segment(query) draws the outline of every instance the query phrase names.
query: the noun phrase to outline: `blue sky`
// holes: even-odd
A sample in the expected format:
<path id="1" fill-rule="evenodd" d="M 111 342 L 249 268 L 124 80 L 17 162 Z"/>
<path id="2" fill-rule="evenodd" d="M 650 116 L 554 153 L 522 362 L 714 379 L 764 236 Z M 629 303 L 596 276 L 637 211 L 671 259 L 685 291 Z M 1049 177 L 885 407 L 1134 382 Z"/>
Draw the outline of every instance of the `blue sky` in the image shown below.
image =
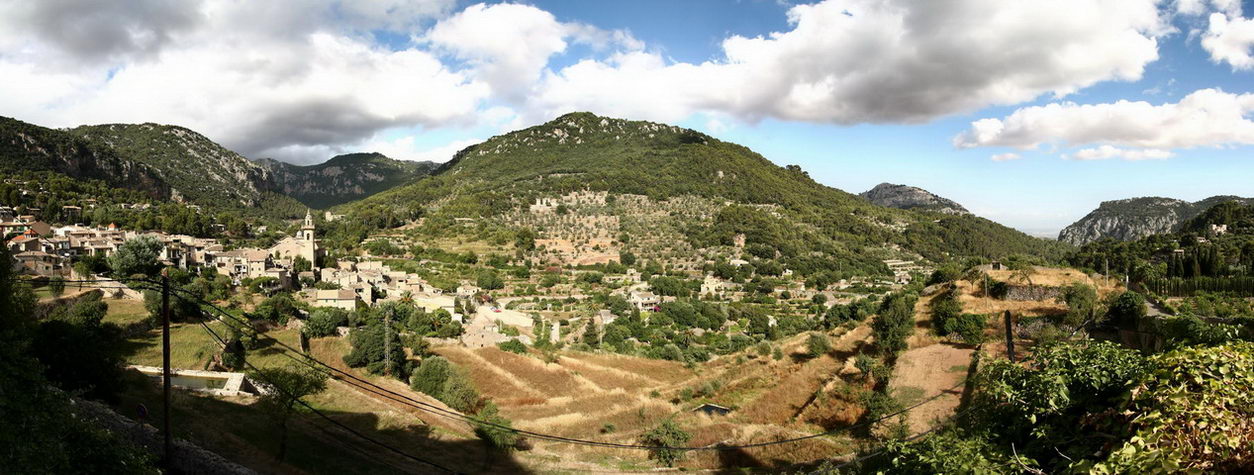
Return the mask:
<path id="1" fill-rule="evenodd" d="M 90 16 L 54 2 L 0 1 L 7 13 L 0 24 L 0 102 L 9 115 L 51 127 L 106 122 L 162 122 L 189 126 L 246 155 L 310 164 L 348 151 L 375 150 L 400 158 L 444 160 L 466 145 L 573 110 L 679 124 L 750 147 L 780 165 L 799 164 L 822 183 L 857 194 L 883 181 L 919 186 L 962 203 L 977 214 L 1035 234 L 1053 234 L 1106 200 L 1153 195 L 1195 200 L 1218 194 L 1254 195 L 1254 120 L 1254 6 L 1233 0 L 1059 0 L 1055 2 L 1004 0 L 835 0 L 791 2 L 761 0 L 468 2 L 455 0 L 276 0 L 259 6 L 227 0 L 141 1 L 101 5 Z"/>

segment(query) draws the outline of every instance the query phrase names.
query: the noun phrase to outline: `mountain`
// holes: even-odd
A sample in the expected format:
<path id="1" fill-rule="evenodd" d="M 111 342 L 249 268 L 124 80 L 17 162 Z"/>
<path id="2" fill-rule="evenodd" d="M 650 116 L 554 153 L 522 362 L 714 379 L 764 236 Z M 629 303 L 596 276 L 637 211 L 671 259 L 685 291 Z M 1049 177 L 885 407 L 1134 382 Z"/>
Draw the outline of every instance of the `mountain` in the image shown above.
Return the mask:
<path id="1" fill-rule="evenodd" d="M 141 124 L 108 124 L 77 127 L 68 131 L 101 147 L 111 148 L 121 157 L 146 165 L 155 170 L 172 186 L 174 198 L 202 205 L 223 208 L 251 209 L 302 208 L 294 200 L 278 193 L 269 170 L 222 146 L 194 131 L 178 126 L 145 123 Z"/>
<path id="2" fill-rule="evenodd" d="M 74 178 L 102 180 L 110 186 L 141 191 L 153 198 L 168 199 L 173 191 L 157 170 L 143 163 L 120 156 L 111 147 L 101 147 L 72 133 L 38 126 L 6 117 L 0 117 L 0 171 L 15 172 L 22 171 L 55 172 Z"/>
<path id="3" fill-rule="evenodd" d="M 967 255 L 998 256 L 1013 253 L 1059 256 L 1057 245 L 970 215 L 953 215 L 937 219 L 935 214 L 880 207 L 854 195 L 817 183 L 796 165 L 781 167 L 747 148 L 692 130 L 666 124 L 602 117 L 581 111 L 564 115 L 544 124 L 503 134 L 463 149 L 430 175 L 337 209 L 358 216 L 358 223 L 398 223 L 422 215 L 429 225 L 446 229 L 455 219 L 482 218 L 489 230 L 538 221 L 524 215 L 537 200 L 557 202 L 575 193 L 609 193 L 590 213 L 620 229 L 646 222 L 636 229 L 665 248 L 668 241 L 657 236 L 665 229 L 675 228 L 697 248 L 714 244 L 730 245 L 736 234 L 745 234 L 750 248 L 758 241 L 758 253 L 809 257 L 830 256 L 827 263 L 848 271 L 888 257 L 920 255 L 937 261 Z M 554 233 L 575 233 L 580 223 L 553 224 L 539 219 L 540 226 L 561 226 Z"/>
<path id="4" fill-rule="evenodd" d="M 971 213 L 956 202 L 939 196 L 917 187 L 885 183 L 881 183 L 870 190 L 859 195 L 874 204 L 881 206 L 903 209 L 926 211 L 934 211 L 947 214 L 964 215 Z"/>
<path id="5" fill-rule="evenodd" d="M 1231 196 L 1216 196 L 1195 202 L 1159 197 L 1144 197 L 1102 202 L 1098 208 L 1079 220 L 1063 229 L 1059 235 L 1059 240 L 1076 246 L 1107 238 L 1125 241 L 1133 241 L 1150 235 L 1174 232 L 1184 223 L 1201 214 L 1215 205 L 1229 201 L 1236 201 L 1247 204 L 1254 203 L 1254 199 Z"/>
<path id="6" fill-rule="evenodd" d="M 310 207 L 322 209 L 360 199 L 412 181 L 436 169 L 438 164 L 428 161 L 417 162 L 392 159 L 378 153 L 354 153 L 336 156 L 320 164 L 304 166 L 290 164 L 272 159 L 259 159 L 254 162 L 269 172 L 278 190 Z"/>
<path id="7" fill-rule="evenodd" d="M 141 192 L 155 199 L 190 203 L 218 210 L 229 210 L 248 215 L 281 218 L 299 217 L 305 213 L 305 206 L 278 191 L 270 171 L 225 148 L 194 131 L 181 127 L 156 124 L 106 124 L 58 130 L 0 117 L 0 171 L 55 173 L 72 178 L 98 180 L 111 187 Z"/>

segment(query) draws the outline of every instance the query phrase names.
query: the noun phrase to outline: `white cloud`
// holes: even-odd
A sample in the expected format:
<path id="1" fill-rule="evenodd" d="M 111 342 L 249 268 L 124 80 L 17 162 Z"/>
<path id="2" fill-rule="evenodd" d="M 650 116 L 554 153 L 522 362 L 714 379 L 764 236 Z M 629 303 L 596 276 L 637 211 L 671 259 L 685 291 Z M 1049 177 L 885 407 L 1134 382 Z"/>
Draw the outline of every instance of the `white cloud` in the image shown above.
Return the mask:
<path id="1" fill-rule="evenodd" d="M 606 48 L 612 45 L 622 45 L 628 49 L 640 49 L 642 44 L 625 31 L 608 31 L 584 24 L 559 22 L 551 13 L 532 6 L 506 3 L 491 5 L 479 4 L 473 5 L 434 26 L 423 38 L 443 50 L 449 51 L 472 66 L 477 76 L 491 85 L 494 92 L 509 101 L 520 101 L 540 77 L 552 56 L 565 52 L 569 41 L 585 43 L 597 48 Z"/>
<path id="2" fill-rule="evenodd" d="M 797 5 L 788 11 L 791 30 L 753 38 L 734 36 L 723 41 L 724 59 L 697 64 L 668 62 L 656 53 L 636 52 L 586 60 L 546 75 L 539 94 L 533 96 L 532 108 L 547 113 L 576 109 L 673 121 L 699 111 L 720 111 L 748 120 L 772 117 L 788 120 L 839 123 L 914 123 L 995 104 L 1015 104 L 1049 93 L 1065 95 L 1103 80 L 1139 80 L 1146 64 L 1157 59 L 1157 38 L 1173 31 L 1154 0 L 1069 0 L 1050 2 L 990 0 L 958 0 L 943 2 L 831 0 L 811 5 Z"/>
<path id="3" fill-rule="evenodd" d="M 991 156 L 991 160 L 997 162 L 1017 160 L 1022 158 L 1019 154 L 1015 153 L 1003 153 Z"/>
<path id="4" fill-rule="evenodd" d="M 1059 143 L 1071 146 L 1096 144 L 1143 149 L 1137 150 L 1096 149 L 1084 154 L 1092 158 L 1168 158 L 1170 150 L 1209 146 L 1213 147 L 1254 144 L 1254 94 L 1233 94 L 1214 89 L 1202 89 L 1187 95 L 1178 102 L 1155 105 L 1142 101 L 1120 101 L 1108 103 L 1082 105 L 1069 102 L 1021 108 L 1003 119 L 987 118 L 972 122 L 971 127 L 954 138 L 954 145 L 961 148 L 993 146 L 1033 149 L 1045 144 Z"/>
<path id="5" fill-rule="evenodd" d="M 1209 18 L 1209 28 L 1202 37 L 1201 42 L 1204 48 L 1210 53 L 1213 62 L 1226 62 L 1235 70 L 1248 70 L 1254 68 L 1254 19 L 1241 17 L 1239 14 L 1230 16 L 1224 13 L 1212 13 Z"/>
<path id="6" fill-rule="evenodd" d="M 1138 80 L 1147 64 L 1158 59 L 1158 39 L 1174 31 L 1168 21 L 1172 10 L 1159 0 L 936 0 L 830 0 L 788 8 L 789 29 L 756 37 L 732 36 L 723 40 L 721 57 L 700 63 L 676 62 L 651 49 L 624 30 L 604 30 L 588 24 L 565 22 L 534 6 L 515 4 L 475 4 L 454 13 L 455 0 L 265 0 L 137 0 L 100 6 L 86 0 L 0 1 L 0 101 L 10 115 L 53 127 L 85 123 L 154 121 L 188 126 L 249 156 L 272 156 L 305 162 L 325 153 L 372 141 L 382 131 L 404 128 L 494 124 L 525 125 L 576 109 L 643 120 L 681 121 L 697 114 L 712 118 L 710 128 L 770 118 L 825 123 L 915 123 L 998 104 L 1016 104 L 1048 94 L 1064 96 L 1098 82 Z M 575 44 L 587 45 L 588 55 L 558 69 L 552 64 Z M 1206 7 L 1180 0 L 1176 12 L 1210 8 L 1232 14 L 1231 0 L 1214 0 Z M 405 44 L 379 44 L 377 30 L 393 31 Z M 491 110 L 505 110 L 506 119 L 494 118 Z"/>
<path id="7" fill-rule="evenodd" d="M 420 148 L 415 145 L 415 141 L 412 135 L 391 140 L 373 140 L 361 145 L 359 149 L 379 152 L 389 157 L 402 160 L 421 161 L 430 161 L 440 163 L 450 160 L 454 154 L 469 146 L 482 142 L 482 139 L 471 139 L 457 140 L 434 148 Z"/>
<path id="8" fill-rule="evenodd" d="M 432 127 L 475 122 L 475 112 L 490 93 L 487 85 L 463 73 L 451 70 L 434 54 L 415 48 L 393 50 L 377 44 L 355 29 L 384 29 L 422 19 L 411 15 L 434 14 L 450 4 L 448 0 L 343 4 L 327 0 L 313 2 L 206 0 L 203 4 L 153 1 L 126 3 L 127 7 L 82 11 L 64 7 L 66 2 L 33 2 L 19 15 L 6 15 L 0 23 L 14 24 L 51 15 L 105 17 L 89 24 L 109 25 L 108 19 L 133 13 L 139 20 L 155 16 L 145 12 L 153 6 L 180 5 L 194 13 L 195 23 L 157 35 L 124 20 L 117 27 L 131 36 L 161 38 L 160 42 L 123 38 L 96 51 L 77 48 L 56 34 L 31 30 L 19 40 L 0 32 L 0 45 L 21 44 L 16 50 L 0 50 L 0 99 L 8 114 L 43 125 L 62 126 L 107 122 L 162 122 L 190 127 L 250 157 L 279 156 L 302 162 L 327 157 L 307 155 L 363 140 L 386 128 L 423 126 Z M 52 56 L 83 57 L 72 71 L 58 61 L 43 61 L 31 55 L 45 52 Z"/>
<path id="9" fill-rule="evenodd" d="M 1116 158 L 1133 161 L 1170 158 L 1175 155 L 1169 151 L 1157 149 L 1128 149 L 1120 148 L 1109 145 L 1102 145 L 1098 147 L 1081 149 L 1069 156 L 1064 156 L 1064 158 L 1072 158 L 1078 160 L 1100 160 Z"/>

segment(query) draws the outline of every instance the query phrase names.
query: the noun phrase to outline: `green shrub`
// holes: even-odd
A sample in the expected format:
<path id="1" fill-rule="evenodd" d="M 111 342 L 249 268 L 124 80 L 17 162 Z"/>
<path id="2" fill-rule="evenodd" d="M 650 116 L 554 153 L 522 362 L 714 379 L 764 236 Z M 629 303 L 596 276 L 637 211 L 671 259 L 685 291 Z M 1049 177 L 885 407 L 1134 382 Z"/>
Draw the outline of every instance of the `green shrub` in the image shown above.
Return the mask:
<path id="1" fill-rule="evenodd" d="M 692 436 L 681 428 L 673 419 L 667 419 L 643 435 L 640 441 L 643 445 L 658 447 L 682 447 L 691 440 Z M 684 456 L 685 451 L 666 448 L 650 449 L 650 457 L 669 467 Z"/>
<path id="2" fill-rule="evenodd" d="M 497 344 L 498 348 L 504 351 L 520 354 L 526 354 L 527 350 L 525 345 L 517 339 L 512 339 L 508 341 Z"/>
<path id="3" fill-rule="evenodd" d="M 959 336 L 964 343 L 975 345 L 985 341 L 984 329 L 987 324 L 987 316 L 982 314 L 963 314 L 955 318 L 950 319 L 946 322 L 944 332 L 947 335 L 955 334 Z"/>

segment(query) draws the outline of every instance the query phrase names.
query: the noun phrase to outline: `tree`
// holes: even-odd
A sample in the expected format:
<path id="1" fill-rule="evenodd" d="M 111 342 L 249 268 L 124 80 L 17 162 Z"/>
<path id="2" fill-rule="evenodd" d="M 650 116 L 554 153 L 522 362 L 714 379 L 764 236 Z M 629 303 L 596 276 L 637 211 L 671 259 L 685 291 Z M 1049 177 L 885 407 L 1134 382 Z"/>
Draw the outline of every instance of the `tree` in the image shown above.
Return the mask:
<path id="1" fill-rule="evenodd" d="M 831 351 L 831 346 L 829 340 L 825 334 L 815 332 L 810 334 L 807 341 L 808 354 L 810 358 L 815 358 L 824 355 Z"/>
<path id="2" fill-rule="evenodd" d="M 48 280 L 48 286 L 50 293 L 53 297 L 60 297 L 64 293 L 65 287 L 65 279 L 59 276 L 54 276 Z"/>
<path id="3" fill-rule="evenodd" d="M 108 263 L 115 276 L 126 277 L 138 274 L 154 277 L 161 266 L 159 258 L 163 245 L 157 238 L 151 235 L 143 235 L 126 241 L 108 258 Z"/>
<path id="4" fill-rule="evenodd" d="M 907 348 L 907 338 L 913 333 L 914 325 L 914 304 L 916 299 L 912 294 L 894 293 L 886 297 L 880 306 L 878 315 L 871 324 L 875 340 L 875 345 L 884 356 L 896 355 Z"/>
<path id="5" fill-rule="evenodd" d="M 622 251 L 624 252 L 620 252 L 619 259 L 620 263 L 625 266 L 630 267 L 635 265 L 637 261 L 637 256 L 630 252 Z"/>
<path id="6" fill-rule="evenodd" d="M 1125 291 L 1114 298 L 1108 307 L 1107 315 L 1110 320 L 1117 324 L 1135 324 L 1147 314 L 1145 297 L 1140 294 L 1132 291 Z"/>
<path id="7" fill-rule="evenodd" d="M 491 446 L 500 449 L 508 449 L 513 447 L 517 444 L 518 434 L 511 430 L 511 421 L 499 415 L 499 410 L 493 402 L 489 401 L 475 415 L 478 420 L 488 424 L 476 424 L 475 433 Z"/>
<path id="8" fill-rule="evenodd" d="M 410 381 L 411 388 L 439 399 L 445 383 L 452 371 L 451 364 L 445 358 L 438 356 L 433 356 L 424 359 L 411 376 Z"/>
<path id="9" fill-rule="evenodd" d="M 289 367 L 268 368 L 260 369 L 249 372 L 250 380 L 264 389 L 259 397 L 259 403 L 273 419 L 277 420 L 280 430 L 280 438 L 277 459 L 283 461 L 287 448 L 288 431 L 287 426 L 289 418 L 302 398 L 325 391 L 327 384 L 327 374 L 310 367 L 293 365 Z"/>
<path id="10" fill-rule="evenodd" d="M 485 290 L 496 290 L 504 287 L 504 283 L 500 277 L 495 271 L 489 270 L 483 270 L 478 275 L 476 282 L 477 286 Z"/>
<path id="11" fill-rule="evenodd" d="M 347 323 L 347 315 L 344 310 L 336 308 L 319 307 L 314 309 L 302 330 L 305 335 L 309 337 L 323 337 L 335 334 L 338 327 Z"/>
<path id="12" fill-rule="evenodd" d="M 691 440 L 692 436 L 681 428 L 674 420 L 669 418 L 644 434 L 640 441 L 644 445 L 664 448 L 650 449 L 650 458 L 655 459 L 669 467 L 684 456 L 686 452 L 666 447 L 682 447 Z"/>
<path id="13" fill-rule="evenodd" d="M 1064 323 L 1072 327 L 1077 327 L 1085 323 L 1091 315 L 1095 315 L 1098 298 L 1096 291 L 1093 287 L 1079 282 L 1075 282 L 1063 288 L 1059 300 L 1068 305 L 1068 310 L 1063 319 Z"/>
<path id="14" fill-rule="evenodd" d="M 385 325 L 381 322 L 375 322 L 364 327 L 353 330 L 350 334 L 351 352 L 343 357 L 343 361 L 350 367 L 366 367 L 368 371 L 374 374 L 383 374 L 387 366 L 387 361 L 390 360 L 394 376 L 404 376 L 407 369 L 405 365 L 406 360 L 402 343 L 395 328 L 385 330 Z M 385 332 L 390 342 L 385 345 Z M 390 354 L 384 354 L 390 346 Z"/>
<path id="15" fill-rule="evenodd" d="M 536 232 L 530 228 L 522 228 L 516 232 L 514 246 L 518 249 L 525 251 L 530 251 L 535 249 Z"/>
<path id="16" fill-rule="evenodd" d="M 296 256 L 293 260 L 292 266 L 292 270 L 297 273 L 304 272 L 312 270 L 312 264 L 309 260 L 302 256 Z"/>
<path id="17" fill-rule="evenodd" d="M 31 472 L 54 473 L 150 473 L 156 471 L 151 456 L 110 432 L 103 430 L 82 416 L 83 404 L 72 399 L 69 394 L 52 386 L 43 373 L 43 365 L 32 355 L 31 338 L 36 325 L 32 312 L 36 301 L 28 285 L 18 284 L 11 266 L 4 265 L 0 267 L 0 388 L 5 388 L 4 397 L 0 397 L 0 439 L 5 449 L 0 451 L 0 466 L 13 473 Z M 0 245 L 0 262 L 11 262 L 11 255 L 6 247 Z"/>

